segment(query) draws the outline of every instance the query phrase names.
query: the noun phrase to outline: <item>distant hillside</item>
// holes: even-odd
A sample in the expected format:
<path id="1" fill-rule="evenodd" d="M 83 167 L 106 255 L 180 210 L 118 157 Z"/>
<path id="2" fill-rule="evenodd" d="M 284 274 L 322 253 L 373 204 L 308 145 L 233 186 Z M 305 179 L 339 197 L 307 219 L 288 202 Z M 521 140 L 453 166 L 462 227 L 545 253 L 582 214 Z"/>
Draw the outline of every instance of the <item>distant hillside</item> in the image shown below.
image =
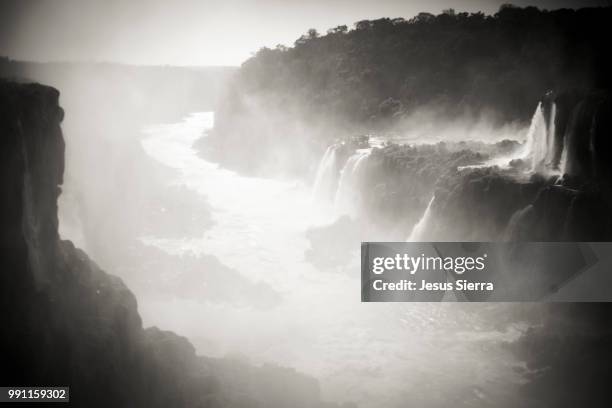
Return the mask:
<path id="1" fill-rule="evenodd" d="M 5 60 L 0 58 L 0 76 L 15 79 L 19 82 L 37 82 L 51 85 L 61 91 L 60 103 L 66 112 L 62 125 L 66 141 L 66 169 L 59 209 L 60 231 L 87 249 L 89 255 L 105 269 L 114 270 L 108 261 L 118 258 L 119 249 L 133 248 L 134 225 L 144 218 L 145 210 L 163 184 L 158 180 L 155 166 L 145 154 L 140 143 L 143 128 L 154 124 L 175 122 L 192 112 L 212 110 L 228 79 L 237 68 L 227 67 L 134 66 L 110 63 L 66 62 L 60 63 L 39 63 Z M 131 200 L 116 200 L 128 194 Z"/>
<path id="2" fill-rule="evenodd" d="M 98 103 L 103 111 L 109 110 L 108 101 L 118 102 L 141 122 L 156 122 L 175 119 L 189 112 L 211 110 L 216 103 L 226 81 L 237 68 L 231 67 L 187 67 L 165 66 L 140 66 L 111 63 L 65 62 L 40 63 L 36 62 L 14 61 L 7 58 L 0 58 L 0 77 L 23 82 L 30 82 L 34 81 L 51 85 L 62 90 L 62 97 L 69 110 L 73 110 L 79 106 L 71 106 L 72 101 L 79 100 L 75 105 L 82 104 L 81 98 L 92 105 Z"/>
<path id="3" fill-rule="evenodd" d="M 482 13 L 458 13 L 450 9 L 439 15 L 423 13 L 409 20 L 398 18 L 356 22 L 353 30 L 341 25 L 320 36 L 314 29 L 297 40 L 293 47 L 264 48 L 243 64 L 217 111 L 216 133 L 202 149 L 230 166 L 256 172 L 262 165 L 281 160 L 264 152 L 270 145 L 289 146 L 302 157 L 309 148 L 322 149 L 292 139 L 301 136 L 328 140 L 344 133 L 388 130 L 415 111 L 429 109 L 446 118 L 465 116 L 477 117 L 484 113 L 497 123 L 529 120 L 540 96 L 550 89 L 585 88 L 610 88 L 610 68 L 608 27 L 612 17 L 612 8 L 545 11 L 532 7 L 503 6 L 496 15 L 488 16 Z M 232 150 L 247 145 L 248 154 L 242 155 Z M 257 157 L 260 163 L 254 163 L 252 157 Z"/>

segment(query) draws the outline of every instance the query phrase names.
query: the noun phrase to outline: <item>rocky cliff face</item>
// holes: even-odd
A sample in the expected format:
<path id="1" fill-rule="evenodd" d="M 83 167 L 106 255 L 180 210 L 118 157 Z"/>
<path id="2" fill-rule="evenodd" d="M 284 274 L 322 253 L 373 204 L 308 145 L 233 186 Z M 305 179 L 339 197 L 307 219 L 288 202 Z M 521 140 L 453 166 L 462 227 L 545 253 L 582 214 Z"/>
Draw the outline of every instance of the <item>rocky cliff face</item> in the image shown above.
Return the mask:
<path id="1" fill-rule="evenodd" d="M 520 241 L 606 241 L 612 239 L 612 169 L 609 161 L 612 108 L 610 94 L 599 91 L 571 91 L 556 95 L 548 94 L 542 101 L 547 123 L 554 122 L 554 129 L 551 133 L 552 155 L 543 172 L 537 172 L 527 176 L 520 168 L 524 163 L 515 163 L 516 168 L 502 169 L 496 166 L 450 171 L 438 180 L 432 209 L 434 216 L 425 238 L 429 240 Z M 552 115 L 553 108 L 557 114 Z"/>
<path id="2" fill-rule="evenodd" d="M 64 112 L 58 105 L 59 91 L 36 84 L 25 85 L 0 81 L 0 181 L 4 191 L 0 206 L 0 301 L 3 319 L 0 331 L 1 355 L 0 384 L 18 386 L 31 385 L 70 386 L 72 406 L 103 407 L 211 407 L 255 406 L 278 407 L 285 406 L 322 407 L 317 381 L 291 370 L 273 366 L 255 367 L 240 361 L 199 357 L 192 346 L 185 338 L 155 328 L 143 329 L 135 297 L 119 278 L 105 273 L 69 241 L 61 241 L 58 234 L 57 199 L 61 191 L 64 167 L 64 143 L 60 126 Z"/>

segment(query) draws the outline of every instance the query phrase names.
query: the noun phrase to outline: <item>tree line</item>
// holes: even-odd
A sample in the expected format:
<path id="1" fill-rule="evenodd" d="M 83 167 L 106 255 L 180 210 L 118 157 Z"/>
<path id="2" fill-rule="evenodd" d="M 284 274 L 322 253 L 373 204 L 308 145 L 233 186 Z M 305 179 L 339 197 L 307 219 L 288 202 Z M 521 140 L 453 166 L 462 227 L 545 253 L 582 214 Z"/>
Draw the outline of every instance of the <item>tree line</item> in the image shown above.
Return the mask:
<path id="1" fill-rule="evenodd" d="M 273 49 L 263 48 L 242 65 L 226 101 L 225 109 L 240 111 L 241 96 L 255 96 L 266 99 L 266 104 L 288 110 L 293 109 L 308 118 L 325 118 L 369 125 L 385 123 L 424 106 L 435 106 L 451 114 L 486 111 L 495 113 L 500 120 L 528 120 L 539 98 L 549 89 L 586 88 L 609 88 L 608 22 L 612 20 L 612 8 L 563 9 L 552 11 L 504 5 L 493 15 L 446 10 L 438 15 L 421 13 L 411 19 L 389 18 L 358 21 L 351 30 L 345 24 L 331 29 L 323 35 L 312 29 L 295 41 L 292 47 L 280 45 Z"/>

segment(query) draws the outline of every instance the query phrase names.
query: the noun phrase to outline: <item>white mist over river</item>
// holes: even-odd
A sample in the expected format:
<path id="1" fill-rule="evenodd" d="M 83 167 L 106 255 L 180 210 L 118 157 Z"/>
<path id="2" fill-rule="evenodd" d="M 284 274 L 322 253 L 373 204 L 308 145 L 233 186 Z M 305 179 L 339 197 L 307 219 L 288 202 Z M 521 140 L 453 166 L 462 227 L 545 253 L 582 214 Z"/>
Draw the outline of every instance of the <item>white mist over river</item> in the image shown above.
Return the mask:
<path id="1" fill-rule="evenodd" d="M 332 269 L 321 270 L 304 259 L 310 244 L 305 234 L 310 227 L 332 223 L 337 218 L 332 207 L 319 206 L 311 200 L 311 188 L 300 183 L 245 177 L 203 160 L 192 146 L 212 126 L 214 115 L 210 112 L 193 114 L 178 123 L 154 125 L 145 128 L 142 145 L 147 155 L 172 171 L 172 184 L 182 186 L 202 196 L 210 205 L 214 224 L 195 238 L 187 235 L 183 238 L 143 235 L 140 241 L 177 257 L 186 254 L 211 255 L 253 283 L 262 282 L 279 294 L 280 301 L 267 308 L 211 301 L 204 296 L 199 300 L 175 297 L 149 298 L 136 292 L 145 327 L 152 325 L 175 331 L 191 340 L 201 354 L 213 355 L 240 354 L 257 364 L 269 362 L 291 367 L 318 378 L 325 399 L 341 401 L 354 401 L 363 407 L 403 406 L 408 402 L 415 406 L 447 405 L 452 402 L 473 406 L 487 405 L 490 401 L 511 401 L 512 389 L 520 382 L 515 370 L 517 364 L 504 344 L 520 335 L 522 327 L 516 323 L 500 327 L 490 320 L 502 306 L 470 304 L 360 303 L 359 237 L 353 237 L 355 251 L 349 264 Z"/>

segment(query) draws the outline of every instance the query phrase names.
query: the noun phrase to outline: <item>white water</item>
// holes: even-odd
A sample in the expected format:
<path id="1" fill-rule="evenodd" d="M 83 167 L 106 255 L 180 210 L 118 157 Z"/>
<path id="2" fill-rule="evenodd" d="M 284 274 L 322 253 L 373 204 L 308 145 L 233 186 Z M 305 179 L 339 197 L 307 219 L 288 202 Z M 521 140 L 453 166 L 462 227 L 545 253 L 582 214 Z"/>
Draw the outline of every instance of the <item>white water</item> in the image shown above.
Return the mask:
<path id="1" fill-rule="evenodd" d="M 466 400 L 465 390 L 487 390 L 488 395 L 510 392 L 519 380 L 513 369 L 515 362 L 503 344 L 519 335 L 520 329 L 514 326 L 496 330 L 479 312 L 485 310 L 483 305 L 433 304 L 361 304 L 360 299 L 359 242 L 355 239 L 355 251 L 349 263 L 337 271 L 319 270 L 304 260 L 304 253 L 309 247 L 303 232 L 310 226 L 330 222 L 336 217 L 312 205 L 310 190 L 303 185 L 240 176 L 199 158 L 191 144 L 212 124 L 213 114 L 200 112 L 178 123 L 148 127 L 142 145 L 149 156 L 175 172 L 174 181 L 206 197 L 212 206 L 215 225 L 196 239 L 175 239 L 148 236 L 141 239 L 172 254 L 211 254 L 249 279 L 266 283 L 282 295 L 282 303 L 273 309 L 262 310 L 249 306 L 209 302 L 204 296 L 201 301 L 187 300 L 177 297 L 164 300 L 139 299 L 139 308 L 146 325 L 156 325 L 186 335 L 203 354 L 215 350 L 217 355 L 234 352 L 245 354 L 255 363 L 275 362 L 315 376 L 320 380 L 324 398 L 340 400 L 355 400 L 363 407 L 400 406 L 409 400 L 416 406 L 425 406 L 433 401 L 446 406 Z M 354 183 L 360 166 L 366 159 L 369 152 L 361 151 L 344 170 L 341 184 Z"/>
<path id="2" fill-rule="evenodd" d="M 313 188 L 313 200 L 329 200 L 334 197 L 338 182 L 337 167 L 338 165 L 337 150 L 339 146 L 335 144 L 328 147 L 319 164 Z"/>
<path id="3" fill-rule="evenodd" d="M 559 166 L 559 172 L 561 175 L 566 174 L 567 168 L 567 162 L 568 150 L 564 145 L 561 156 Z M 566 141 L 563 142 L 566 143 Z"/>
<path id="4" fill-rule="evenodd" d="M 539 173 L 547 175 L 562 175 L 565 171 L 565 158 L 567 153 L 564 145 L 562 149 L 561 159 L 557 166 L 553 163 L 555 154 L 556 113 L 557 109 L 556 104 L 552 104 L 549 120 L 547 123 L 544 113 L 542 104 L 538 103 L 537 107 L 534 113 L 527 136 L 525 147 L 521 159 L 531 162 L 530 173 Z"/>
<path id="5" fill-rule="evenodd" d="M 547 153 L 545 161 L 551 165 L 554 159 L 554 151 L 555 147 L 554 144 L 555 140 L 556 124 L 556 104 L 553 103 L 551 109 L 551 114 L 549 120 L 547 131 Z"/>
<path id="6" fill-rule="evenodd" d="M 415 242 L 424 241 L 425 235 L 429 230 L 432 219 L 432 206 L 435 199 L 435 194 L 430 200 L 422 217 L 414 226 L 409 237 L 408 236 L 407 242 Z"/>
<path id="7" fill-rule="evenodd" d="M 334 207 L 338 214 L 346 214 L 351 216 L 355 216 L 359 213 L 361 204 L 361 192 L 359 188 L 359 182 L 362 178 L 361 170 L 364 164 L 371 153 L 371 149 L 359 149 L 348 159 L 341 172 L 337 190 L 334 201 Z"/>
<path id="8" fill-rule="evenodd" d="M 550 119 L 547 123 L 541 103 L 540 101 L 537 106 L 529 126 L 523 146 L 511 155 L 497 156 L 492 158 L 481 164 L 464 166 L 459 167 L 458 170 L 470 168 L 479 168 L 496 166 L 502 168 L 510 168 L 510 163 L 514 160 L 523 160 L 529 165 L 528 174 L 538 173 L 546 175 L 562 175 L 565 171 L 565 165 L 567 153 L 564 145 L 559 165 L 555 167 L 553 163 L 555 148 L 555 136 L 556 104 L 552 103 Z"/>
<path id="9" fill-rule="evenodd" d="M 529 130 L 527 135 L 526 148 L 524 159 L 531 161 L 531 171 L 538 172 L 545 168 L 549 150 L 548 139 L 548 125 L 545 119 L 541 103 L 538 103 L 537 107 L 531 122 Z"/>

